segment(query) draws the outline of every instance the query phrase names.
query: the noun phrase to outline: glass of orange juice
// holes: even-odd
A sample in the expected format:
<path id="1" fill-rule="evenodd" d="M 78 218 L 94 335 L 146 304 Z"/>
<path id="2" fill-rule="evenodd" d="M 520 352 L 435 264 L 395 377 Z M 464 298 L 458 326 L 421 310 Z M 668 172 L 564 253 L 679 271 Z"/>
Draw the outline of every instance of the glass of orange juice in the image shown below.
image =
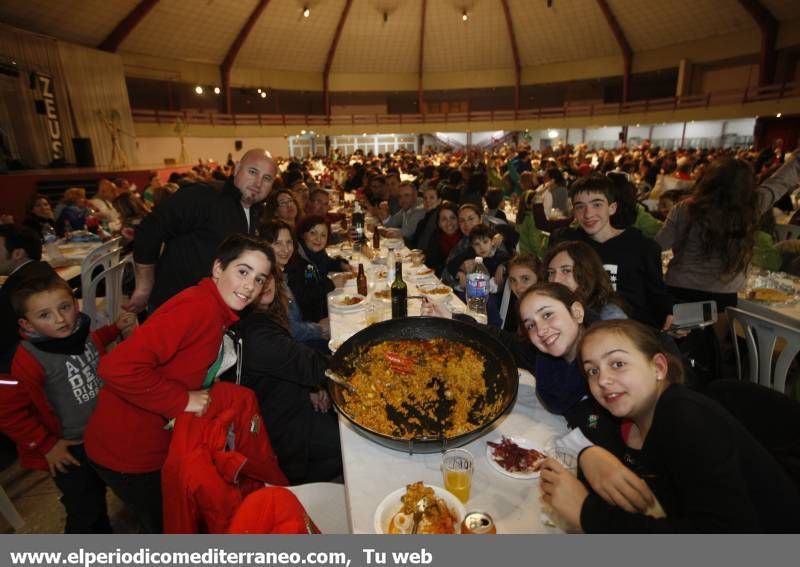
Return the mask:
<path id="1" fill-rule="evenodd" d="M 471 485 L 471 480 L 474 469 L 474 459 L 472 454 L 468 451 L 464 449 L 450 449 L 443 454 L 442 467 L 444 486 L 447 490 L 457 497 L 464 503 L 467 503 L 470 495 Z"/>

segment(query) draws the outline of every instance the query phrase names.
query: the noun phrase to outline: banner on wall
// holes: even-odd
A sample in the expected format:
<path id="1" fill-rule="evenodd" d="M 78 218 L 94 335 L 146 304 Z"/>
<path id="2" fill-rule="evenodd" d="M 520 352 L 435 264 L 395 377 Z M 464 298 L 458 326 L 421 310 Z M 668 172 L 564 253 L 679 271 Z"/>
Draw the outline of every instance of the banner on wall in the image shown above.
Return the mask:
<path id="1" fill-rule="evenodd" d="M 55 90 L 52 76 L 39 72 L 33 72 L 31 75 L 31 88 L 36 91 L 35 100 L 37 113 L 45 116 L 46 122 L 46 132 L 48 139 L 48 145 L 52 161 L 63 160 L 65 157 L 62 129 L 55 97 Z"/>

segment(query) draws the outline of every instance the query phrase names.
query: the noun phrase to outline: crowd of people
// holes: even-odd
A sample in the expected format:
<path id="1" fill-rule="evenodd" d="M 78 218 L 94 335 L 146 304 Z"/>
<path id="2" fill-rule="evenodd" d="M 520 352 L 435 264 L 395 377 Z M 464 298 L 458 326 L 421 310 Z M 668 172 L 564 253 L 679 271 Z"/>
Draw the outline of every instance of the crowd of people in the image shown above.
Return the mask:
<path id="1" fill-rule="evenodd" d="M 537 392 L 547 410 L 565 417 L 580 453 L 578 480 L 551 458 L 543 464 L 541 487 L 547 503 L 583 531 L 800 531 L 799 446 L 788 433 L 764 438 L 749 429 L 755 419 L 768 415 L 777 430 L 798 424 L 800 409 L 781 394 L 744 391 L 719 376 L 705 377 L 714 387 L 698 394 L 701 383 L 681 363 L 680 336 L 671 334 L 675 302 L 715 300 L 721 318 L 712 346 L 726 340 L 723 308 L 734 305 L 751 265 L 800 273 L 798 241 L 775 244 L 768 220 L 781 213 L 800 224 L 796 193 L 800 180 L 800 159 L 777 143 L 763 151 L 722 149 L 669 151 L 648 145 L 604 151 L 566 145 L 535 152 L 526 146 L 456 152 L 394 153 L 277 160 L 257 148 L 223 165 L 203 163 L 162 183 L 156 174 L 141 192 L 123 180 L 102 180 L 91 200 L 82 188 L 68 189 L 54 211 L 46 197 L 36 195 L 22 225 L 0 225 L 3 324 L 0 429 L 18 445 L 21 465 L 50 471 L 63 495 L 68 532 L 109 532 L 104 496 L 107 486 L 134 512 L 144 532 L 169 531 L 169 499 L 161 487 L 174 484 L 174 468 L 167 465 L 176 418 L 218 415 L 223 394 L 214 394 L 217 381 L 231 382 L 257 401 L 250 432 L 266 436 L 253 460 L 266 462 L 251 477 L 278 485 L 343 480 L 337 421 L 325 385 L 330 326 L 326 294 L 344 284 L 354 266 L 326 252 L 328 245 L 356 237 L 346 221 L 353 201 L 364 210 L 373 229 L 424 252 L 425 262 L 442 281 L 462 293 L 479 257 L 491 275 L 486 332 L 501 334 L 518 362 L 537 377 Z M 43 238 L 83 231 L 126 237 L 135 265 L 135 285 L 117 323 L 91 332 L 70 287 L 41 259 Z M 208 466 L 223 478 L 228 461 L 214 452 Z M 450 317 L 446 307 L 426 303 L 424 314 Z M 664 276 L 662 249 L 674 252 Z M 742 410 L 743 395 L 760 402 Z M 122 340 L 106 354 L 106 344 Z"/>

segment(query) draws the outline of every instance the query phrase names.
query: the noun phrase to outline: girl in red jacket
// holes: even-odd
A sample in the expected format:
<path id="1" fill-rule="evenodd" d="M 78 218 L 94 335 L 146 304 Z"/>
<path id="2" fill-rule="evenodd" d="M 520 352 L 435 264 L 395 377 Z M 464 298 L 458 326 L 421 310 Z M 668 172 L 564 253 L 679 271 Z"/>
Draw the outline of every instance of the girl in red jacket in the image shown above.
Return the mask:
<path id="1" fill-rule="evenodd" d="M 105 384 L 85 434 L 86 450 L 100 477 L 135 514 L 145 532 L 158 533 L 162 531 L 162 512 L 160 472 L 168 451 L 172 419 L 184 412 L 204 413 L 211 401 L 208 390 L 219 372 L 223 356 L 223 334 L 238 318 L 236 313 L 258 299 L 271 271 L 274 256 L 268 245 L 262 240 L 246 235 L 233 235 L 221 244 L 213 265 L 212 276 L 185 290 L 164 304 L 126 341 L 100 362 L 99 373 Z"/>

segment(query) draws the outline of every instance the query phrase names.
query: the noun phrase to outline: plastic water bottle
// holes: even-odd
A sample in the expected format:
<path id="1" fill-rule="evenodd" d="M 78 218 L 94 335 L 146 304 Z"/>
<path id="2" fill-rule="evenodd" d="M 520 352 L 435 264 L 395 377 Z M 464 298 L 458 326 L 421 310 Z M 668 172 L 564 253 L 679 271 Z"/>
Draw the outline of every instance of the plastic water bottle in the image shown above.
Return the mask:
<path id="1" fill-rule="evenodd" d="M 42 235 L 46 253 L 50 261 L 56 261 L 60 259 L 61 255 L 58 247 L 56 243 L 57 237 L 54 229 L 48 222 L 42 225 Z"/>
<path id="2" fill-rule="evenodd" d="M 466 295 L 468 314 L 480 323 L 487 324 L 487 305 L 490 275 L 487 269 L 483 263 L 483 257 L 476 257 L 474 269 L 467 274 Z"/>

